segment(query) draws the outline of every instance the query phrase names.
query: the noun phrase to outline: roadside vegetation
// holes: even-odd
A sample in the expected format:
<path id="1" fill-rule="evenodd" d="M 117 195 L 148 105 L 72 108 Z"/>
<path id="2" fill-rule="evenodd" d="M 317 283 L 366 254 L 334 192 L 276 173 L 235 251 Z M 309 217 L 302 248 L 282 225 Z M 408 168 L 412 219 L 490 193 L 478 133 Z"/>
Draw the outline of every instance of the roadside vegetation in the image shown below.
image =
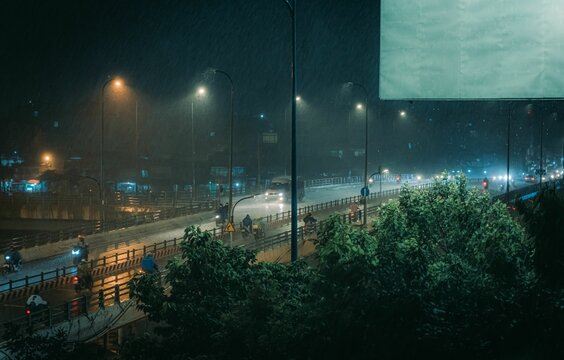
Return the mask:
<path id="1" fill-rule="evenodd" d="M 552 190 L 547 190 L 533 202 L 517 204 L 518 212 L 510 213 L 504 203 L 492 203 L 487 195 L 467 188 L 464 177 L 448 183 L 437 182 L 427 190 L 403 189 L 399 198 L 383 204 L 371 232 L 350 226 L 335 216 L 319 231 L 314 267 L 302 261 L 292 264 L 256 262 L 255 253 L 239 248 L 229 248 L 196 227 L 186 228 L 181 255 L 168 263 L 164 281 L 155 276 L 135 277 L 130 284 L 136 306 L 158 325 L 154 333 L 127 340 L 119 357 L 125 360 L 144 359 L 409 359 L 417 358 L 502 359 L 564 358 L 564 199 Z"/>

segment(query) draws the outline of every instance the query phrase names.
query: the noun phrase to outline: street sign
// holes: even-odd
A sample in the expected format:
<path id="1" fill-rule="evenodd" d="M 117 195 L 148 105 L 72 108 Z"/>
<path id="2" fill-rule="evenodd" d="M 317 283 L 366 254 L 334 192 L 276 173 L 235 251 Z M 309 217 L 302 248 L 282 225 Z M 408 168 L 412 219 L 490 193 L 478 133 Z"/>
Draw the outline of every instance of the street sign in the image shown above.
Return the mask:
<path id="1" fill-rule="evenodd" d="M 235 228 L 233 224 L 234 223 L 228 223 L 226 226 L 225 231 L 230 232 L 235 232 Z"/>
<path id="2" fill-rule="evenodd" d="M 367 197 L 367 195 L 368 197 L 370 192 L 368 187 L 363 187 L 360 192 L 361 196 Z"/>

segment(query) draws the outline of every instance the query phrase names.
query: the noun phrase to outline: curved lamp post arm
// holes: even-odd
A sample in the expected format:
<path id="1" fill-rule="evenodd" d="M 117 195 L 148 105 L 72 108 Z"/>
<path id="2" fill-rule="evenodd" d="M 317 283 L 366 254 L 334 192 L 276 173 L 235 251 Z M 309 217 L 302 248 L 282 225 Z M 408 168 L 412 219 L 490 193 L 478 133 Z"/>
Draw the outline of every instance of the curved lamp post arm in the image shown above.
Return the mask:
<path id="1" fill-rule="evenodd" d="M 231 93 L 230 102 L 231 112 L 230 125 L 229 148 L 230 148 L 228 176 L 229 190 L 229 196 L 228 209 L 231 214 L 230 218 L 230 222 L 233 222 L 232 214 L 233 200 L 233 181 L 232 177 L 233 167 L 233 142 L 234 120 L 234 84 L 232 79 L 230 75 L 226 72 L 222 70 L 218 69 L 213 69 L 214 73 L 219 73 L 224 75 L 229 80 Z"/>
<path id="2" fill-rule="evenodd" d="M 233 216 L 236 206 L 242 201 L 249 199 L 254 198 L 257 196 L 261 195 L 261 193 L 256 194 L 252 195 L 251 195 L 244 197 L 240 199 L 234 204 L 232 210 L 231 208 L 230 217 L 232 224 L 233 222 Z"/>
<path id="3" fill-rule="evenodd" d="M 368 92 L 366 88 L 362 85 L 358 83 L 354 82 L 347 83 L 351 86 L 360 88 L 364 92 L 365 100 L 365 148 L 364 171 L 364 187 L 368 188 L 368 178 L 369 180 L 368 173 Z M 364 206 L 363 225 L 366 226 L 367 220 L 367 197 L 365 196 L 363 200 Z"/>

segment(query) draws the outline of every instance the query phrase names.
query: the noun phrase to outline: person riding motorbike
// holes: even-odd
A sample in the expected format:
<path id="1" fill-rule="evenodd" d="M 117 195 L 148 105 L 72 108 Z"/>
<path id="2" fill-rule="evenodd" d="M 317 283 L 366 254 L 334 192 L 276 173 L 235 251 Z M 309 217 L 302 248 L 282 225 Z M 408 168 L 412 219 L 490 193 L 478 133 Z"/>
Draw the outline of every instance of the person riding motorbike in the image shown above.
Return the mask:
<path id="1" fill-rule="evenodd" d="M 304 224 L 304 229 L 306 233 L 311 233 L 316 230 L 315 229 L 317 219 L 314 218 L 311 212 L 307 213 L 303 220 Z"/>
<path id="2" fill-rule="evenodd" d="M 10 245 L 9 249 L 4 256 L 5 262 L 5 263 L 8 267 L 9 272 L 12 272 L 19 271 L 21 264 L 22 259 L 20 254 L 16 249 L 14 245 Z"/>
<path id="3" fill-rule="evenodd" d="M 73 247 L 72 252 L 73 258 L 73 262 L 75 265 L 79 263 L 82 259 L 88 261 L 88 246 L 85 242 L 85 238 L 83 235 L 79 235 L 78 238 L 78 243 Z"/>
<path id="4" fill-rule="evenodd" d="M 359 216 L 359 207 L 357 203 L 355 201 L 350 207 L 350 218 L 352 222 L 356 222 L 358 220 Z"/>
<path id="5" fill-rule="evenodd" d="M 82 259 L 77 267 L 77 284 L 75 284 L 75 289 L 77 292 L 83 289 L 91 289 L 93 285 L 93 280 L 91 272 L 90 265 L 85 259 Z"/>
<path id="6" fill-rule="evenodd" d="M 248 213 L 242 221 L 242 228 L 244 235 L 245 233 L 248 235 L 252 233 L 252 223 L 253 225 L 252 219 L 251 219 L 249 214 Z"/>
<path id="7" fill-rule="evenodd" d="M 221 202 L 217 210 L 216 219 L 216 224 L 217 226 L 225 224 L 226 221 L 228 216 L 228 205 L 222 205 Z"/>
<path id="8" fill-rule="evenodd" d="M 153 274 L 151 273 L 157 272 L 159 271 L 158 266 L 154 259 L 153 254 L 150 252 L 145 255 L 146 256 L 142 259 L 141 266 L 142 270 L 146 273 Z"/>

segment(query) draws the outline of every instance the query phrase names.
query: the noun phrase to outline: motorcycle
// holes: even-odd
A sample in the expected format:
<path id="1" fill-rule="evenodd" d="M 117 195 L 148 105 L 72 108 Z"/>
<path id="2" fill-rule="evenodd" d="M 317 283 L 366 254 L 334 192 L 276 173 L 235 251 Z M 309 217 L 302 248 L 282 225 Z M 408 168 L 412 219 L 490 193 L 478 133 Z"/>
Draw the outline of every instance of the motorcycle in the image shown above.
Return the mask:
<path id="1" fill-rule="evenodd" d="M 247 239 L 251 234 L 251 232 L 248 227 L 242 226 L 241 227 L 241 232 L 244 239 Z"/>
<path id="2" fill-rule="evenodd" d="M 225 223 L 225 219 L 224 219 L 218 214 L 216 215 L 215 216 L 215 222 L 217 227 L 223 227 L 223 226 Z"/>
<path id="3" fill-rule="evenodd" d="M 75 265 L 79 264 L 84 258 L 86 261 L 86 252 L 84 248 L 80 246 L 77 245 L 72 248 L 71 252 L 73 260 L 73 264 Z"/>
<path id="4" fill-rule="evenodd" d="M 1 271 L 3 275 L 10 273 L 19 271 L 21 266 L 21 260 L 15 261 L 13 259 L 11 255 L 7 254 L 4 257 L 5 262 L 2 266 L 0 270 Z"/>
<path id="5" fill-rule="evenodd" d="M 304 225 L 304 231 L 305 235 L 311 235 L 316 233 L 316 224 L 317 220 L 313 220 L 306 222 Z"/>
<path id="6" fill-rule="evenodd" d="M 91 291 L 93 286 L 93 280 L 91 276 L 87 277 L 75 275 L 73 278 L 74 288 L 76 293 L 80 293 L 83 290 L 87 290 Z"/>

